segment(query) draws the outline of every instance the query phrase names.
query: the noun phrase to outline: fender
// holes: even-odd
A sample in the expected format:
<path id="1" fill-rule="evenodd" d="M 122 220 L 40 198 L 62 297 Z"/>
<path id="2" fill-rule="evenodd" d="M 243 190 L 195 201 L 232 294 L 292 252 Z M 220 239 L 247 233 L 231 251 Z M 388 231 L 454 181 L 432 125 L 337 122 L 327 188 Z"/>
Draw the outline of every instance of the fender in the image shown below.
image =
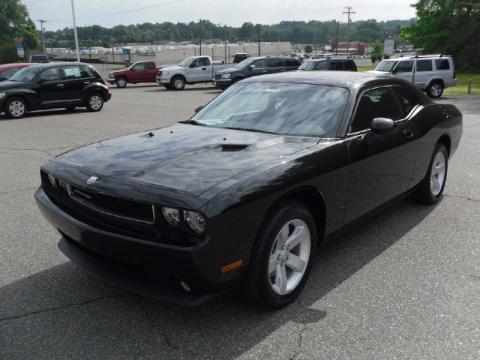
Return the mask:
<path id="1" fill-rule="evenodd" d="M 6 95 L 2 102 L 3 102 L 4 105 L 8 100 L 9 98 L 16 97 L 16 96 L 21 97 L 26 100 L 28 105 L 30 109 L 31 110 L 35 109 L 39 107 L 41 103 L 41 100 L 37 92 L 31 89 L 11 89 L 13 90 L 9 90 L 3 91 L 7 94 Z"/>
<path id="2" fill-rule="evenodd" d="M 437 76 L 434 76 L 430 78 L 429 79 L 424 88 L 425 89 L 427 89 L 433 81 L 437 81 L 437 80 L 441 81 L 444 85 L 445 87 L 445 83 L 444 81 L 441 77 Z"/>
<path id="3" fill-rule="evenodd" d="M 106 85 L 102 83 L 97 81 L 98 82 L 93 82 L 84 87 L 83 91 L 82 92 L 82 96 L 85 97 L 87 93 L 89 93 L 93 91 L 100 92 L 103 96 L 106 101 L 109 97 L 109 89 Z"/>

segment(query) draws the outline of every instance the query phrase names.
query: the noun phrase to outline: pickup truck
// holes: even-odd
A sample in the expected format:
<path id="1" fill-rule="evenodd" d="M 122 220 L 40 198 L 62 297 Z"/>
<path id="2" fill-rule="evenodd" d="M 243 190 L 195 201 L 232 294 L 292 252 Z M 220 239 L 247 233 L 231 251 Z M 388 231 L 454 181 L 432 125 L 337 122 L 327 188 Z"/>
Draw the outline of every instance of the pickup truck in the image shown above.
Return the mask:
<path id="1" fill-rule="evenodd" d="M 177 65 L 163 68 L 158 70 L 156 78 L 158 83 L 168 89 L 183 90 L 186 84 L 191 84 L 209 82 L 213 82 L 214 80 L 215 72 L 232 66 L 227 64 L 223 65 L 219 64 L 215 64 L 209 56 L 193 56 L 185 59 Z"/>
<path id="2" fill-rule="evenodd" d="M 133 64 L 128 68 L 111 72 L 108 73 L 108 81 L 111 85 L 116 84 L 120 88 L 125 88 L 129 82 L 135 84 L 139 83 L 156 82 L 156 72 L 161 68 L 157 67 L 155 62 L 149 61 L 141 61 Z"/>

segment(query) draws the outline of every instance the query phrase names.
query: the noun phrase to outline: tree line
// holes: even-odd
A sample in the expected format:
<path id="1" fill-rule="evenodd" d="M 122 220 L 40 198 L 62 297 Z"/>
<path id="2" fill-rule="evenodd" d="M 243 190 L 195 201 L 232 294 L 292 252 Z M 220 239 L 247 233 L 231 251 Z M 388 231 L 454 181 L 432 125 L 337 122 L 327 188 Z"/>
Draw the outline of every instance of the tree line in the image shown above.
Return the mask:
<path id="1" fill-rule="evenodd" d="M 226 39 L 231 42 L 242 41 L 265 41 L 270 42 L 283 41 L 306 44 L 324 44 L 337 40 L 337 21 L 283 21 L 277 24 L 269 25 L 263 25 L 247 22 L 239 27 L 223 26 L 215 24 L 207 20 L 202 20 L 197 22 L 183 23 L 166 22 L 160 23 L 146 23 L 134 25 L 120 25 L 109 28 L 102 27 L 97 25 L 81 27 L 78 28 L 79 41 L 81 46 L 100 46 L 109 47 L 120 44 L 131 43 L 149 43 L 156 44 L 166 42 L 179 42 L 186 41 L 197 43 L 201 37 L 204 40 L 222 40 Z M 338 37 L 340 41 L 353 41 L 372 42 L 385 39 L 388 35 L 401 41 L 399 36 L 401 27 L 412 23 L 412 21 L 395 20 L 380 22 L 373 20 L 351 22 L 350 24 L 340 23 L 338 27 Z M 55 31 L 47 31 L 44 35 L 50 47 L 73 47 L 73 31 L 70 27 Z"/>

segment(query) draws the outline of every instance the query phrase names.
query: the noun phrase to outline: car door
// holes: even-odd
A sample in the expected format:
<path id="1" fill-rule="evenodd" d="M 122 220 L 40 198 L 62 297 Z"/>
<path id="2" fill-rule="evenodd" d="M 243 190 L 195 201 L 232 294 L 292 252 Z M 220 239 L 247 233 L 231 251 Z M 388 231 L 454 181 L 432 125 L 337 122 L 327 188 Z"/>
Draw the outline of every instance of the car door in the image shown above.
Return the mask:
<path id="1" fill-rule="evenodd" d="M 360 96 L 347 138 L 347 144 L 350 162 L 346 214 L 346 222 L 349 222 L 387 202 L 406 191 L 411 183 L 415 161 L 415 154 L 407 144 L 414 139 L 415 133 L 410 121 L 406 117 L 391 87 L 386 85 L 365 90 Z M 388 134 L 379 134 L 370 129 L 373 119 L 378 117 L 390 118 L 395 121 L 395 132 Z"/>
<path id="2" fill-rule="evenodd" d="M 141 62 L 142 63 L 137 63 L 132 66 L 129 74 L 128 75 L 128 81 L 131 83 L 137 83 L 142 82 L 145 77 L 145 63 Z"/>
<path id="3" fill-rule="evenodd" d="M 189 68 L 188 78 L 187 81 L 190 82 L 204 82 L 212 80 L 212 66 L 208 57 L 200 57 L 193 61 Z"/>
<path id="4" fill-rule="evenodd" d="M 330 70 L 337 71 L 341 71 L 343 70 L 342 65 L 340 60 L 337 60 L 333 59 L 329 61 L 329 66 Z"/>
<path id="5" fill-rule="evenodd" d="M 51 107 L 57 104 L 60 104 L 66 101 L 66 97 L 64 91 L 64 85 L 61 79 L 61 73 L 59 67 L 52 67 L 44 70 L 40 72 L 37 76 L 36 80 L 38 85 L 36 87 L 36 91 L 40 99 L 40 106 L 45 107 Z"/>
<path id="6" fill-rule="evenodd" d="M 429 80 L 433 74 L 433 66 L 432 59 L 417 59 L 415 65 L 414 84 L 418 87 L 424 89 L 428 84 Z"/>
<path id="7" fill-rule="evenodd" d="M 280 58 L 267 58 L 267 73 L 276 73 L 280 72 L 285 71 L 285 64 L 284 59 Z"/>
<path id="8" fill-rule="evenodd" d="M 61 72 L 64 88 L 64 94 L 66 99 L 70 102 L 80 102 L 82 98 L 83 94 L 83 90 L 90 82 L 94 80 L 93 76 L 90 72 L 85 69 L 85 66 L 79 65 L 70 65 L 62 67 Z"/>
<path id="9" fill-rule="evenodd" d="M 156 66 L 155 62 L 146 62 L 145 65 L 144 77 L 143 81 L 146 82 L 155 82 L 156 80 Z"/>
<path id="10" fill-rule="evenodd" d="M 247 77 L 256 76 L 265 74 L 268 72 L 266 63 L 266 59 L 261 59 L 254 61 L 250 66 L 250 68 L 246 70 L 245 77 Z"/>
<path id="11" fill-rule="evenodd" d="M 403 60 L 405 61 L 400 61 L 396 66 L 393 71 L 393 74 L 397 77 L 401 78 L 411 83 L 413 82 L 413 71 L 414 61 L 412 60 Z"/>

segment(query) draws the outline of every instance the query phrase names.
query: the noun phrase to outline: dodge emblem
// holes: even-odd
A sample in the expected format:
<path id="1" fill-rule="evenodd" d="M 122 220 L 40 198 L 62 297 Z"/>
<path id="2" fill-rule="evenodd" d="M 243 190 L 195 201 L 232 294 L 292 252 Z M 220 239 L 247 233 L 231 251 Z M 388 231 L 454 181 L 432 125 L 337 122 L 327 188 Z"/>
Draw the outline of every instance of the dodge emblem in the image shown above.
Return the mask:
<path id="1" fill-rule="evenodd" d="M 90 185 L 94 183 L 98 180 L 98 177 L 94 176 L 93 176 L 89 178 L 88 178 L 86 182 L 89 186 Z"/>

